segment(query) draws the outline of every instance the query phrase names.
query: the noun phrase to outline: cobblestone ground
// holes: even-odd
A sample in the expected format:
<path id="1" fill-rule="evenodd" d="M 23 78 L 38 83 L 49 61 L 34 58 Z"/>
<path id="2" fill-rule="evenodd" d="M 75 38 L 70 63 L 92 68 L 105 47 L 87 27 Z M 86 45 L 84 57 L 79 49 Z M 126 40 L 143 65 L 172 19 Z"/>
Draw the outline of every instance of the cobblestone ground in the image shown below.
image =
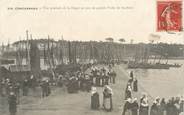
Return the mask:
<path id="1" fill-rule="evenodd" d="M 52 88 L 54 89 L 51 95 L 50 96 L 43 99 L 41 97 L 41 91 L 40 89 L 36 89 L 36 91 L 31 93 L 35 94 L 27 97 L 23 97 L 20 99 L 20 103 L 18 106 L 18 110 L 17 115 L 109 115 L 121 115 L 122 109 L 123 111 L 124 97 L 124 93 L 128 78 L 128 74 L 125 71 L 123 66 L 117 65 L 119 66 L 114 67 L 115 70 L 117 74 L 116 84 L 112 84 L 110 85 L 113 90 L 113 111 L 111 112 L 105 112 L 102 107 L 102 91 L 103 89 L 99 87 L 98 89 L 100 96 L 101 107 L 100 110 L 96 110 L 96 111 L 90 109 L 90 93 L 86 92 L 79 92 L 75 94 L 68 94 L 66 90 L 66 88 Z M 6 98 L 1 98 L 0 101 L 0 111 L 1 115 L 9 115 L 8 110 L 7 102 Z M 138 96 L 141 95 L 138 93 L 133 95 Z"/>

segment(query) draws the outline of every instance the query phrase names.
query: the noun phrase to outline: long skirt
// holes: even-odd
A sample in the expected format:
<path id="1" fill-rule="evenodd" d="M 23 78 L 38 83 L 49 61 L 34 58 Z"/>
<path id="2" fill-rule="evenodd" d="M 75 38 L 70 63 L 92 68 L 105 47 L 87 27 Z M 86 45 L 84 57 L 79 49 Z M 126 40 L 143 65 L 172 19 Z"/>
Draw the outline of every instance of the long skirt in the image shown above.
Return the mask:
<path id="1" fill-rule="evenodd" d="M 138 91 L 138 88 L 137 83 L 133 83 L 133 91 L 136 92 Z"/>
<path id="2" fill-rule="evenodd" d="M 10 114 L 15 114 L 17 111 L 17 107 L 15 103 L 11 103 L 13 104 L 9 104 L 9 110 Z"/>
<path id="3" fill-rule="evenodd" d="M 131 110 L 127 110 L 124 115 L 133 115 Z"/>
<path id="4" fill-rule="evenodd" d="M 150 115 L 158 115 L 158 111 L 154 110 L 151 110 L 150 113 Z"/>
<path id="5" fill-rule="evenodd" d="M 138 115 L 138 110 L 137 109 L 133 109 L 131 112 L 133 113 L 130 115 Z"/>
<path id="6" fill-rule="evenodd" d="M 148 115 L 149 111 L 149 107 L 141 107 L 139 111 L 139 115 Z"/>
<path id="7" fill-rule="evenodd" d="M 112 111 L 113 107 L 112 102 L 112 97 L 108 97 L 110 98 L 104 98 L 103 106 L 106 111 Z"/>
<path id="8" fill-rule="evenodd" d="M 91 95 L 91 109 L 99 109 L 100 104 L 99 99 L 99 94 L 95 93 L 92 97 Z"/>

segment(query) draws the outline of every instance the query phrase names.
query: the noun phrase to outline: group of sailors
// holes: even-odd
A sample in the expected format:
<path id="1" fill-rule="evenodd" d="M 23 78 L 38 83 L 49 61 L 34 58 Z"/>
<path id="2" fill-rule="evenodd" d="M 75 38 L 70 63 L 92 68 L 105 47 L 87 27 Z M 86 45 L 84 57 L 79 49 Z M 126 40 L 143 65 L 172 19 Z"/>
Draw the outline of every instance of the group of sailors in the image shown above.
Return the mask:
<path id="1" fill-rule="evenodd" d="M 99 86 L 104 87 L 105 85 L 109 85 L 109 83 L 111 83 L 115 84 L 116 78 L 116 72 L 112 69 L 112 65 L 109 65 L 106 69 L 105 67 L 101 67 L 101 68 L 96 66 L 92 66 L 91 70 L 93 85 L 98 86 L 96 87 L 101 87 Z"/>

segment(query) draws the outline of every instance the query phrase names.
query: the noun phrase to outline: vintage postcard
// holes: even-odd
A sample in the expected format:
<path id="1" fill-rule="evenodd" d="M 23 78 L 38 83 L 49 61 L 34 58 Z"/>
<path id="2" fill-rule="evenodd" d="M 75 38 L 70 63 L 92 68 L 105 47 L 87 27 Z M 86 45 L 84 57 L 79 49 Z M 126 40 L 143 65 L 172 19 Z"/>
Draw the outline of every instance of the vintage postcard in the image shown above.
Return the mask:
<path id="1" fill-rule="evenodd" d="M 184 22 L 183 0 L 0 0 L 0 115 L 184 115 L 184 35 L 183 28 Z"/>

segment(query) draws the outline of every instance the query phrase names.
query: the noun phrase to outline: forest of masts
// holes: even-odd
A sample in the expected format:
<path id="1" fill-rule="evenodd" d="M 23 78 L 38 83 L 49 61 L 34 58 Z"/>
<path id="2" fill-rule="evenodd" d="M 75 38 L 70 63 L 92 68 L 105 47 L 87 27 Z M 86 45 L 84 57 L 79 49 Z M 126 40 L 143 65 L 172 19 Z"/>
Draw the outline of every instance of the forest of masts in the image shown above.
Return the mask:
<path id="1" fill-rule="evenodd" d="M 20 40 L 12 44 L 13 48 L 10 48 L 9 42 L 5 49 L 4 44 L 1 48 L 1 53 L 3 58 L 4 57 L 8 58 L 8 56 L 12 55 L 16 58 L 18 66 L 22 64 L 23 59 L 26 59 L 26 63 L 27 65 L 31 64 L 38 63 L 40 59 L 44 59 L 44 64 L 48 65 L 52 68 L 56 67 L 56 65 L 63 64 L 75 64 L 79 63 L 100 62 L 104 61 L 108 62 L 114 60 L 120 61 L 123 60 L 128 57 L 135 58 L 138 56 L 140 58 L 141 56 L 147 60 L 148 60 L 148 54 L 151 55 L 161 55 L 165 56 L 165 55 L 173 57 L 182 56 L 183 56 L 183 45 L 179 44 L 166 44 L 162 43 L 158 44 L 132 44 L 133 42 L 128 44 L 124 44 L 125 40 L 126 39 L 119 39 L 119 43 L 117 42 L 113 42 L 114 39 L 110 37 L 105 39 L 106 41 L 107 42 L 87 41 L 89 42 L 79 41 L 68 41 L 63 39 L 63 37 L 62 36 L 61 40 L 56 41 L 52 39 L 49 35 L 44 39 L 33 39 L 32 35 L 27 32 L 29 31 L 26 31 L 26 39 L 24 40 Z"/>
<path id="2" fill-rule="evenodd" d="M 2 44 L 1 51 L 2 57 L 7 57 L 11 55 L 15 56 L 16 58 L 18 66 L 22 64 L 23 59 L 26 59 L 26 63 L 28 64 L 37 63 L 36 59 L 44 59 L 44 63 L 50 65 L 52 68 L 59 64 L 71 64 L 84 63 L 104 61 L 121 60 L 123 59 L 126 52 L 125 51 L 125 46 L 120 43 L 115 43 L 113 42 L 113 38 L 106 38 L 106 42 L 88 41 L 89 42 L 75 41 L 68 41 L 63 39 L 56 41 L 52 39 L 49 35 L 46 39 L 33 39 L 31 34 L 29 34 L 27 30 L 26 32 L 26 36 L 27 36 L 26 40 L 20 40 L 16 42 L 14 42 L 11 46 L 14 48 L 10 48 L 10 44 L 8 43 L 6 47 Z M 120 42 L 125 42 L 122 38 Z"/>

